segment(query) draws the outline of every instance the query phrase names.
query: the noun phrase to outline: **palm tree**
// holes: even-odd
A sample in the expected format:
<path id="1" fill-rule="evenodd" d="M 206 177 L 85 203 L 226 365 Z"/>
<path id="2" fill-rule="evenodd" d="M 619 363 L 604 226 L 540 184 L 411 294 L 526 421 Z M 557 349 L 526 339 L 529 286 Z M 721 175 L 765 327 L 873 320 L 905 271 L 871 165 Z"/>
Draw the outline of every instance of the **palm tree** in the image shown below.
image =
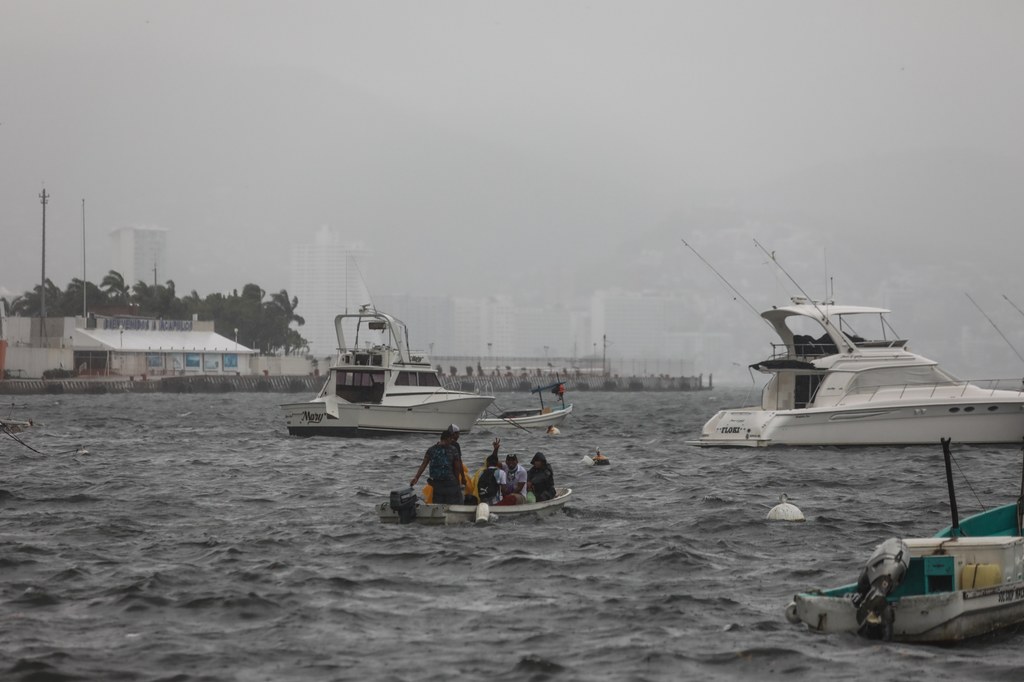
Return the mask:
<path id="1" fill-rule="evenodd" d="M 271 299 L 265 305 L 266 312 L 271 321 L 271 325 L 275 332 L 273 337 L 274 343 L 274 349 L 283 348 L 285 356 L 308 347 L 308 341 L 301 336 L 296 330 L 289 328 L 293 322 L 298 326 L 305 325 L 304 318 L 294 312 L 299 303 L 297 297 L 289 297 L 288 292 L 284 289 L 271 295 Z"/>
<path id="2" fill-rule="evenodd" d="M 297 297 L 293 297 L 289 298 L 288 292 L 283 288 L 280 292 L 271 294 L 271 299 L 268 303 L 268 306 L 276 307 L 283 315 L 289 325 L 293 322 L 298 326 L 304 325 L 305 321 L 303 317 L 294 312 L 297 307 L 299 302 Z"/>
<path id="3" fill-rule="evenodd" d="M 113 299 L 112 302 L 128 304 L 130 288 L 126 283 L 122 274 L 114 270 L 110 270 L 103 279 L 100 286 L 105 290 L 108 300 Z"/>

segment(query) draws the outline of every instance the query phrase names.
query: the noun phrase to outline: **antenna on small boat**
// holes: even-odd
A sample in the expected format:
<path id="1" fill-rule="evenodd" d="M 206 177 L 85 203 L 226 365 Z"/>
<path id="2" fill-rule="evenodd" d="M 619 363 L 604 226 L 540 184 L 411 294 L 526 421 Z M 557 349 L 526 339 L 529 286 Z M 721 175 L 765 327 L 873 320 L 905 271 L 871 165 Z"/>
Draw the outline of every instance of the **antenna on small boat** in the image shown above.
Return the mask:
<path id="1" fill-rule="evenodd" d="M 1024 358 L 1017 350 L 1005 335 L 994 322 L 975 301 L 970 295 L 969 293 L 965 292 L 965 294 L 970 301 L 989 322 L 1022 362 L 1024 362 Z"/>
<path id="2" fill-rule="evenodd" d="M 951 438 L 942 438 L 941 441 L 944 457 L 948 492 L 950 501 L 951 519 L 950 537 L 955 538 L 960 536 L 959 521 L 952 474 L 950 444 Z"/>

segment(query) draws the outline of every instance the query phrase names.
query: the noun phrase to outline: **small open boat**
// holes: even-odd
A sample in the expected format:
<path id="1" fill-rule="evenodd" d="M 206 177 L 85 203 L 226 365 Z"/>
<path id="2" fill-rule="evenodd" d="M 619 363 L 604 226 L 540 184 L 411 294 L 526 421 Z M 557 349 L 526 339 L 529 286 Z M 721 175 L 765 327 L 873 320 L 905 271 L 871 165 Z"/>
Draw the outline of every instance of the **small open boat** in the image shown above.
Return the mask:
<path id="1" fill-rule="evenodd" d="M 519 518 L 531 515 L 549 515 L 561 510 L 572 494 L 571 488 L 559 488 L 555 497 L 547 501 L 510 506 L 466 505 L 425 504 L 409 489 L 392 492 L 390 501 L 381 502 L 377 509 L 381 523 L 416 523 L 430 525 L 447 525 L 472 522 L 491 522 L 499 520 Z"/>
<path id="2" fill-rule="evenodd" d="M 34 425 L 33 420 L 22 420 L 0 419 L 0 432 L 13 434 L 22 432 Z"/>
<path id="3" fill-rule="evenodd" d="M 947 643 L 983 635 L 1024 622 L 1024 539 L 1021 535 L 1024 487 L 1018 501 L 959 520 L 953 491 L 948 438 L 943 440 L 953 523 L 931 538 L 890 538 L 878 546 L 862 570 L 857 583 L 797 594 L 786 609 L 786 618 L 794 623 L 804 622 L 814 632 L 852 632 L 868 638 L 906 642 Z"/>
<path id="4" fill-rule="evenodd" d="M 540 407 L 531 409 L 505 410 L 495 415 L 482 417 L 475 422 L 477 426 L 486 428 L 501 427 L 543 428 L 561 425 L 568 417 L 572 413 L 573 407 L 571 403 L 567 405 L 564 400 L 565 388 L 565 383 L 560 380 L 553 383 L 531 389 L 531 393 L 537 393 L 540 400 Z M 553 406 L 544 406 L 543 393 L 550 390 L 561 403 Z"/>

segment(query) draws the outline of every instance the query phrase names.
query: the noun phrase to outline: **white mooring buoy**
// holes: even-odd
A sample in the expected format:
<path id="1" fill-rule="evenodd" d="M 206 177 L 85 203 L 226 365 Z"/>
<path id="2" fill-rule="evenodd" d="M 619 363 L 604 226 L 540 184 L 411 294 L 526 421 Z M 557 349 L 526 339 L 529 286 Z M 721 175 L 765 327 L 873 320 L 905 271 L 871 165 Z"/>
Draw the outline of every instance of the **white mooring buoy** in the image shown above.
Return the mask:
<path id="1" fill-rule="evenodd" d="M 787 495 L 784 493 L 780 495 L 779 503 L 770 509 L 767 515 L 767 520 L 780 521 L 805 521 L 805 518 L 801 510 L 795 505 L 789 502 Z"/>

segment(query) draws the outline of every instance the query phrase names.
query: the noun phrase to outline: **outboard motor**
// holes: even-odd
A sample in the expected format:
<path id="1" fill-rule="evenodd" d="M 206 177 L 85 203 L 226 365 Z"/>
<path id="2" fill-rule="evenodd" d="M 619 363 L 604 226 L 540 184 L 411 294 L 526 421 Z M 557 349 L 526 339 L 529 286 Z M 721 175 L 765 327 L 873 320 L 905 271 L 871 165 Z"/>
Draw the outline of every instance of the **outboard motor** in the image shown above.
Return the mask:
<path id="1" fill-rule="evenodd" d="M 853 602 L 857 609 L 856 617 L 859 627 L 858 633 L 870 639 L 881 639 L 887 641 L 892 639 L 894 614 L 887 598 L 903 581 L 907 572 L 911 556 L 909 548 L 901 538 L 890 538 L 877 547 L 860 574 L 857 585 L 857 592 L 853 597 Z"/>
<path id="2" fill-rule="evenodd" d="M 390 508 L 398 513 L 400 523 L 405 524 L 412 522 L 416 517 L 416 511 L 417 497 L 412 487 L 407 487 L 402 489 L 392 490 L 390 493 Z"/>

